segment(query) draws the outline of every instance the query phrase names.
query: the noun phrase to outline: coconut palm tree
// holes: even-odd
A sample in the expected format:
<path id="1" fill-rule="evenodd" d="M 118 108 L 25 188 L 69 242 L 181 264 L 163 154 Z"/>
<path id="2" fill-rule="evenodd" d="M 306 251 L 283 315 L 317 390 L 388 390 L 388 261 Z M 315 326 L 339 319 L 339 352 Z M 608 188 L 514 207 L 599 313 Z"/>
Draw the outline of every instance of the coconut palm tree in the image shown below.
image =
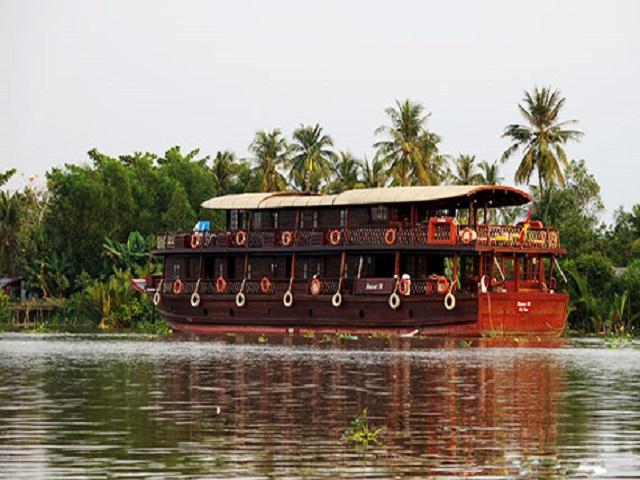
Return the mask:
<path id="1" fill-rule="evenodd" d="M 291 172 L 291 177 L 295 185 L 300 189 L 306 192 L 318 192 L 322 183 L 329 177 L 331 163 L 337 159 L 333 149 L 333 140 L 329 135 L 323 134 L 323 130 L 318 123 L 315 126 L 307 125 L 302 125 L 293 132 L 293 141 L 291 147 L 292 156 L 290 160 Z"/>
<path id="2" fill-rule="evenodd" d="M 489 163 L 486 159 L 479 164 L 481 172 L 480 173 L 480 183 L 484 185 L 499 185 L 505 179 L 499 175 L 499 167 L 498 162 Z"/>
<path id="3" fill-rule="evenodd" d="M 563 146 L 572 140 L 578 141 L 584 135 L 580 131 L 567 128 L 570 124 L 576 124 L 578 120 L 558 121 L 559 114 L 565 103 L 565 99 L 558 90 L 553 90 L 549 87 L 541 88 L 535 87 L 532 93 L 525 91 L 523 102 L 517 106 L 527 124 L 512 124 L 507 126 L 502 136 L 513 142 L 502 155 L 502 161 L 505 161 L 521 149 L 524 153 L 515 175 L 516 182 L 521 183 L 529 182 L 533 172 L 537 171 L 539 186 L 541 190 L 547 185 L 558 183 L 563 186 L 565 181 L 562 169 L 568 165 L 567 156 Z"/>
<path id="4" fill-rule="evenodd" d="M 272 132 L 258 131 L 255 135 L 254 139 L 249 148 L 255 155 L 255 160 L 257 164 L 256 171 L 260 179 L 260 191 L 265 192 L 279 191 L 286 189 L 286 181 L 282 174 L 278 171 L 278 168 L 286 165 L 289 152 L 287 143 L 280 130 L 276 128 Z"/>
<path id="5" fill-rule="evenodd" d="M 354 157 L 350 152 L 344 151 L 340 151 L 338 154 L 338 161 L 331 167 L 333 180 L 328 184 L 328 189 L 330 193 L 339 193 L 343 191 L 358 188 L 362 188 L 364 185 L 360 177 L 360 168 L 361 162 Z"/>
<path id="6" fill-rule="evenodd" d="M 467 185 L 478 184 L 482 178 L 481 174 L 477 170 L 475 163 L 476 158 L 475 155 L 470 155 L 460 154 L 453 162 L 455 171 L 452 174 L 452 183 L 456 185 Z"/>
<path id="7" fill-rule="evenodd" d="M 424 114 L 424 107 L 420 104 L 407 99 L 403 102 L 396 101 L 396 105 L 385 110 L 390 120 L 390 125 L 383 125 L 376 129 L 375 134 L 386 134 L 388 138 L 374 144 L 378 155 L 384 162 L 389 164 L 390 170 L 393 177 L 393 184 L 403 186 L 415 184 L 422 185 L 430 185 L 438 182 L 437 176 L 434 171 L 432 162 L 437 159 L 437 147 L 440 137 L 426 130 L 426 122 L 430 114 Z"/>
<path id="8" fill-rule="evenodd" d="M 370 163 L 365 157 L 360 163 L 360 167 L 362 178 L 362 183 L 365 188 L 374 188 L 387 186 L 388 178 L 385 163 L 377 155 Z"/>
<path id="9" fill-rule="evenodd" d="M 214 157 L 212 171 L 216 193 L 220 196 L 229 193 L 232 188 L 235 172 L 235 166 L 236 158 L 233 152 L 227 150 L 225 151 L 218 151 Z"/>

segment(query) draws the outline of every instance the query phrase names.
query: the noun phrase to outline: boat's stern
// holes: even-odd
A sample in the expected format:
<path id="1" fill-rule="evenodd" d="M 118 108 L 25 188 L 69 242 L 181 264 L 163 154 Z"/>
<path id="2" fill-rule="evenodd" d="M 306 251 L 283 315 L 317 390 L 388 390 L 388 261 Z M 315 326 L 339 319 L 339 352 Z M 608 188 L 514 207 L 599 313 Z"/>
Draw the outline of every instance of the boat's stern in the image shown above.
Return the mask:
<path id="1" fill-rule="evenodd" d="M 562 293 L 554 293 L 533 291 L 499 293 L 495 292 L 480 293 L 478 300 L 478 327 L 480 334 L 484 336 L 501 335 L 515 336 L 520 335 L 560 336 L 565 329 L 568 312 L 569 295 Z"/>

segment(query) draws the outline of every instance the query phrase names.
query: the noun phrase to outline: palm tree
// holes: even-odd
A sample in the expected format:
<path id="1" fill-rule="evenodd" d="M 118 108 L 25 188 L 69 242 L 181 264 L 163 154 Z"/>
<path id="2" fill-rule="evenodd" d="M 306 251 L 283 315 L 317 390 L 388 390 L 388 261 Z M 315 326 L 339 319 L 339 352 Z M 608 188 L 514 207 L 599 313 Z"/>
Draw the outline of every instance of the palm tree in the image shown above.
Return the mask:
<path id="1" fill-rule="evenodd" d="M 553 90 L 549 87 L 539 89 L 535 87 L 532 94 L 525 91 L 523 103 L 518 105 L 519 111 L 528 124 L 512 124 L 507 126 L 503 134 L 503 138 L 508 138 L 513 142 L 501 156 L 504 162 L 519 150 L 523 150 L 524 154 L 521 160 L 515 175 L 516 182 L 521 183 L 529 182 L 532 174 L 536 169 L 540 189 L 556 182 L 564 186 L 565 181 L 562 168 L 568 165 L 567 156 L 564 147 L 570 139 L 578 141 L 584 134 L 579 131 L 565 128 L 569 125 L 575 124 L 577 120 L 558 122 L 558 116 L 565 102 L 559 90 Z"/>
<path id="2" fill-rule="evenodd" d="M 362 175 L 362 183 L 365 188 L 374 188 L 386 186 L 388 180 L 385 162 L 376 156 L 371 163 L 365 158 L 360 163 L 360 168 Z"/>
<path id="3" fill-rule="evenodd" d="M 249 148 L 254 154 L 257 165 L 256 172 L 260 179 L 260 191 L 267 192 L 285 190 L 286 186 L 286 181 L 282 174 L 278 171 L 278 168 L 286 165 L 289 151 L 286 141 L 280 130 L 276 128 L 272 132 L 258 131 L 255 135 L 254 139 Z"/>
<path id="4" fill-rule="evenodd" d="M 456 185 L 470 185 L 479 183 L 482 177 L 480 173 L 478 173 L 475 163 L 476 158 L 475 155 L 468 155 L 460 154 L 454 161 L 454 166 L 455 170 L 452 174 L 452 183 Z"/>
<path id="5" fill-rule="evenodd" d="M 336 156 L 332 149 L 333 141 L 329 135 L 323 134 L 323 128 L 316 124 L 315 126 L 307 125 L 302 125 L 293 132 L 293 141 L 291 148 L 293 155 L 290 160 L 292 180 L 297 187 L 306 192 L 319 192 L 321 183 L 329 177 L 331 162 L 336 161 Z"/>
<path id="6" fill-rule="evenodd" d="M 360 177 L 360 170 L 361 162 L 354 157 L 350 152 L 340 151 L 338 155 L 338 161 L 331 167 L 333 179 L 329 184 L 328 189 L 330 193 L 339 193 L 346 190 L 354 189 L 363 187 L 364 185 Z"/>
<path id="7" fill-rule="evenodd" d="M 500 185 L 504 178 L 499 175 L 499 167 L 498 162 L 489 163 L 489 162 L 485 160 L 480 163 L 480 167 L 481 171 L 479 175 L 480 175 L 480 183 L 484 185 Z"/>
<path id="8" fill-rule="evenodd" d="M 375 143 L 374 146 L 377 150 L 377 154 L 384 162 L 389 164 L 391 173 L 393 177 L 393 184 L 403 186 L 414 184 L 423 185 L 429 185 L 439 182 L 433 163 L 437 159 L 436 165 L 442 163 L 437 154 L 437 147 L 440 137 L 427 131 L 425 127 L 429 114 L 424 114 L 424 107 L 420 104 L 407 99 L 403 102 L 396 101 L 396 105 L 385 110 L 390 120 L 390 125 L 382 125 L 376 129 L 375 134 L 386 134 L 388 139 Z"/>
<path id="9" fill-rule="evenodd" d="M 232 188 L 234 176 L 235 176 L 235 164 L 236 160 L 235 155 L 233 152 L 227 150 L 225 151 L 218 151 L 214 158 L 212 170 L 214 181 L 215 192 L 220 196 L 229 193 Z"/>

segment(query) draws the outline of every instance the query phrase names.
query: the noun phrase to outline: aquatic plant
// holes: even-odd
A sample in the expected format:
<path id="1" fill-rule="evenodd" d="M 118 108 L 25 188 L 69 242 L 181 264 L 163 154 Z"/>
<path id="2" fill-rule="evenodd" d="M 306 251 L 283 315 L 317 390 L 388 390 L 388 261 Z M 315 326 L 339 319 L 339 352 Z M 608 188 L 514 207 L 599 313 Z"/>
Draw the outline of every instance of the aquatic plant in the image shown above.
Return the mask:
<path id="1" fill-rule="evenodd" d="M 268 343 L 268 337 L 264 336 L 265 335 L 260 335 L 258 338 L 258 342 L 261 343 Z"/>
<path id="2" fill-rule="evenodd" d="M 368 409 L 364 408 L 360 414 L 352 421 L 349 427 L 343 434 L 343 440 L 347 442 L 352 443 L 357 446 L 367 447 L 371 443 L 378 444 L 380 443 L 378 438 L 384 427 L 374 429 L 369 426 Z"/>

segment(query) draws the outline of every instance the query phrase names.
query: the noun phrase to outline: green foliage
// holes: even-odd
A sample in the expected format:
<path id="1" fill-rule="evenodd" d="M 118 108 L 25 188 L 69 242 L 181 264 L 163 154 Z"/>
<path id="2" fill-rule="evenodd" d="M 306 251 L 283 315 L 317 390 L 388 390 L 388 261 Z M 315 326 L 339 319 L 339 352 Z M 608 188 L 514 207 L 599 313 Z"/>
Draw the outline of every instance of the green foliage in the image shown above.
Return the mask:
<path id="1" fill-rule="evenodd" d="M 131 328 L 136 322 L 154 322 L 157 317 L 152 303 L 148 297 L 141 295 L 131 288 L 131 273 L 116 268 L 113 275 L 104 281 L 94 280 L 82 290 L 72 295 L 65 306 L 65 316 L 72 317 L 80 321 L 95 324 L 102 329 L 125 328 Z"/>
<path id="2" fill-rule="evenodd" d="M 403 102 L 397 101 L 395 106 L 385 110 L 390 120 L 390 125 L 383 125 L 376 129 L 375 134 L 385 134 L 387 139 L 373 144 L 377 151 L 377 157 L 389 166 L 393 185 L 405 186 L 410 185 L 437 185 L 443 180 L 445 169 L 445 158 L 439 154 L 438 148 L 441 138 L 433 132 L 426 131 L 426 123 L 430 113 L 424 114 L 424 107 L 420 104 L 407 99 Z"/>
<path id="3" fill-rule="evenodd" d="M 584 253 L 602 250 L 601 241 L 599 234 L 599 218 L 604 208 L 600 195 L 600 188 L 594 177 L 587 172 L 585 161 L 570 161 L 566 173 L 566 181 L 564 186 L 551 185 L 542 191 L 538 188 L 533 188 L 534 202 L 534 217 L 543 221 L 545 225 L 553 226 L 560 230 L 563 244 L 574 258 Z"/>
<path id="4" fill-rule="evenodd" d="M 365 408 L 351 423 L 347 430 L 343 433 L 343 439 L 346 441 L 365 448 L 371 443 L 379 444 L 379 439 L 378 438 L 380 434 L 384 429 L 384 427 L 374 429 L 370 428 L 367 409 Z"/>
<path id="5" fill-rule="evenodd" d="M 10 300 L 9 296 L 3 291 L 5 290 L 0 289 L 0 323 L 5 324 L 3 323 L 8 323 L 11 321 Z"/>
<path id="6" fill-rule="evenodd" d="M 143 237 L 138 231 L 134 231 L 129 234 L 126 242 L 116 242 L 108 238 L 103 246 L 104 254 L 110 261 L 112 266 L 135 274 L 139 276 L 144 276 L 148 274 L 158 272 L 158 264 L 154 263 L 150 255 L 150 250 L 154 240 L 154 236 Z"/>
<path id="7" fill-rule="evenodd" d="M 291 177 L 295 186 L 304 192 L 318 192 L 330 176 L 330 166 L 336 159 L 336 155 L 333 149 L 333 139 L 328 135 L 324 134 L 321 126 L 317 123 L 315 126 L 307 125 L 302 125 L 293 132 L 293 142 L 291 146 Z"/>
<path id="8" fill-rule="evenodd" d="M 582 132 L 565 128 L 569 125 L 576 123 L 577 120 L 559 121 L 558 116 L 565 102 L 559 90 L 553 90 L 549 87 L 543 88 L 534 87 L 533 93 L 524 92 L 523 104 L 517 105 L 520 112 L 527 124 L 508 124 L 502 136 L 513 141 L 510 147 L 503 153 L 502 160 L 505 161 L 521 149 L 524 153 L 515 175 L 516 183 L 528 183 L 534 171 L 537 171 L 539 188 L 556 183 L 564 185 L 565 179 L 561 168 L 568 166 L 568 159 L 564 147 L 569 141 L 576 141 L 581 138 Z"/>

